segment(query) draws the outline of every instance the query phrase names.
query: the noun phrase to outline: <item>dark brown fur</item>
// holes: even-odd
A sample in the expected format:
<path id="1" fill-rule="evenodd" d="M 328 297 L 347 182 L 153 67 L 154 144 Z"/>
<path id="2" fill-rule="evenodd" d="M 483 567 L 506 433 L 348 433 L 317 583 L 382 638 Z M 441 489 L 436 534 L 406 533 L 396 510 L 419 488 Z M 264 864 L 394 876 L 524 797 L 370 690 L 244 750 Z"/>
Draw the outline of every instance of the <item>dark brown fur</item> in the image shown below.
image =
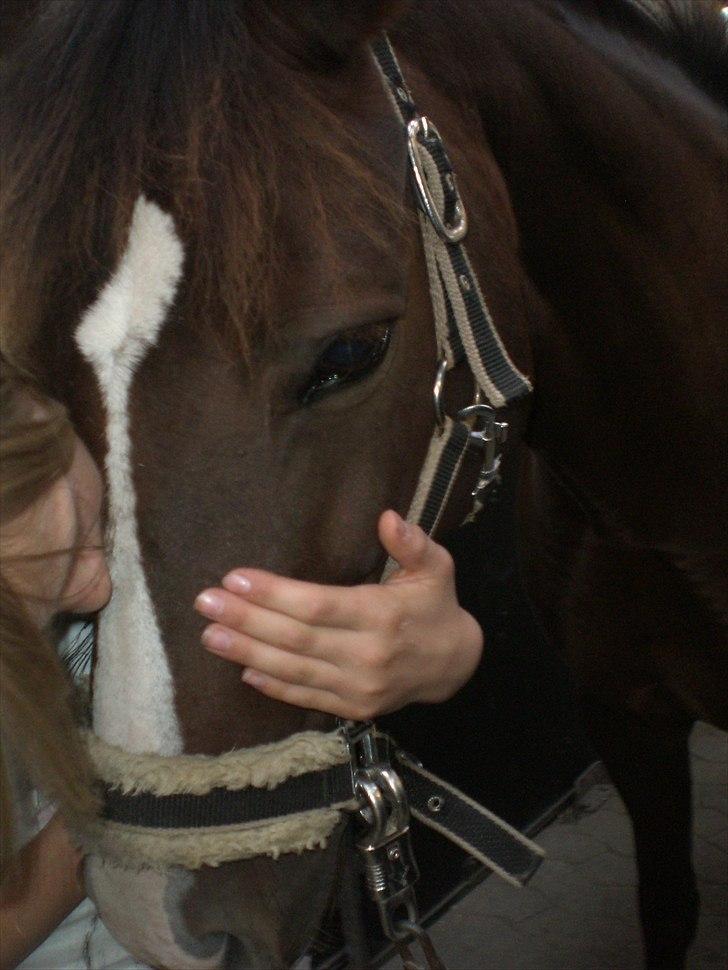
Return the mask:
<path id="1" fill-rule="evenodd" d="M 2 340 L 43 365 L 101 455 L 104 429 L 89 375 L 75 358 L 69 332 L 116 261 L 134 200 L 141 189 L 173 213 L 188 253 L 187 284 L 159 343 L 144 362 L 134 389 L 132 420 L 144 561 L 170 658 L 187 750 L 214 752 L 279 736 L 323 719 L 269 702 L 240 685 L 234 670 L 198 649 L 199 623 L 186 607 L 198 590 L 241 561 L 313 579 L 351 583 L 375 576 L 381 560 L 374 538 L 375 515 L 386 505 L 406 508 L 430 430 L 429 393 L 434 357 L 426 284 L 405 212 L 402 139 L 361 43 L 392 11 L 384 4 L 333 17 L 331 4 L 296 5 L 229 2 L 182 4 L 105 1 L 55 11 L 10 67 L 9 149 L 5 178 L 9 296 Z M 421 108 L 435 119 L 451 150 L 471 215 L 469 247 L 500 331 L 519 365 L 534 374 L 536 389 L 527 435 L 530 450 L 523 494 L 524 561 L 544 620 L 576 672 L 591 733 L 629 806 L 635 826 L 649 964 L 679 966 L 695 920 L 695 891 L 690 859 L 686 732 L 698 715 L 725 725 L 725 590 L 720 581 L 725 525 L 721 454 L 725 454 L 724 324 L 726 256 L 719 244 L 725 225 L 725 161 L 714 23 L 705 46 L 639 18 L 630 4 L 429 0 L 414 5 L 392 34 Z M 304 902 L 274 864 L 265 861 L 204 874 L 205 888 L 187 899 L 188 927 L 199 936 L 225 931 L 249 940 L 248 961 L 284 962 L 303 944 L 323 905 L 324 891 Z M 382 313 L 382 301 L 400 316 L 399 342 L 371 383 L 298 414 L 289 387 L 306 378 L 324 336 Z M 331 852 L 296 864 L 322 887 L 335 861 Z M 260 912 L 219 906 L 252 884 Z M 216 705 L 200 706 L 200 684 Z"/>

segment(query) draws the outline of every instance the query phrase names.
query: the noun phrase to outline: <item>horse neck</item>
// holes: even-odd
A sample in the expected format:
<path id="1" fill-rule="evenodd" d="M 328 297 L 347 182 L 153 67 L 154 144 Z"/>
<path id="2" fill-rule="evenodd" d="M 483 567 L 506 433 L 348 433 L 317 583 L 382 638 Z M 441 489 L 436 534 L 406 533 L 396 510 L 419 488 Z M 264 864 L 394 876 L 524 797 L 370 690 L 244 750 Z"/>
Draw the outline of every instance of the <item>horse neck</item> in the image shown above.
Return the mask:
<path id="1" fill-rule="evenodd" d="M 460 38 L 464 52 L 478 47 L 479 72 L 473 66 L 458 93 L 475 99 L 492 152 L 503 174 L 519 229 L 522 260 L 544 307 L 532 320 L 536 394 L 529 436 L 534 447 L 639 543 L 670 549 L 714 543 L 716 524 L 708 508 L 718 506 L 719 401 L 725 394 L 716 358 L 723 328 L 721 293 L 728 275 L 721 244 L 725 215 L 723 112 L 684 74 L 653 51 L 587 20 L 557 17 L 553 10 L 531 1 L 512 5 L 491 4 L 485 25 L 469 25 L 482 44 Z M 694 464 L 707 469 L 701 497 L 706 511 L 696 509 Z M 693 456 L 681 466 L 677 456 Z M 467 71 L 466 55 L 458 63 Z"/>

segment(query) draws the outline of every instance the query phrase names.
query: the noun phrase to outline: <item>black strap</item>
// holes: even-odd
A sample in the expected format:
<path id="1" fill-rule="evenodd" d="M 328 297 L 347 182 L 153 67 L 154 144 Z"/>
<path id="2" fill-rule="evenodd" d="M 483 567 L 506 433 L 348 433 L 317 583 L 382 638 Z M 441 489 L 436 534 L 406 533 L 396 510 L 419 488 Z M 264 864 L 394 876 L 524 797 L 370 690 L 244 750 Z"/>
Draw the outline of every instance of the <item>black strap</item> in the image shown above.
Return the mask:
<path id="1" fill-rule="evenodd" d="M 213 829 L 217 827 L 268 821 L 294 814 L 344 804 L 353 800 L 352 773 L 348 763 L 287 779 L 273 789 L 248 788 L 236 790 L 216 788 L 203 795 L 180 794 L 158 795 L 147 792 L 124 794 L 117 788 L 105 786 L 103 817 L 110 822 L 152 829 Z M 534 872 L 542 859 L 531 843 L 506 824 L 461 792 L 437 778 L 403 754 L 397 753 L 397 769 L 405 786 L 412 814 L 425 825 L 436 830 L 486 865 L 500 872 L 512 881 L 525 882 Z"/>
<path id="2" fill-rule="evenodd" d="M 541 863 L 543 856 L 537 846 L 509 825 L 454 787 L 444 782 L 402 753 L 398 753 L 396 769 L 405 787 L 412 813 L 420 822 L 437 831 L 482 863 L 513 882 L 523 884 L 531 877 Z"/>
<path id="3" fill-rule="evenodd" d="M 418 519 L 418 524 L 428 534 L 432 533 L 438 522 L 456 477 L 458 468 L 469 443 L 469 429 L 461 422 L 453 422 L 447 432 L 448 437 L 433 475 L 428 493 Z"/>
<path id="4" fill-rule="evenodd" d="M 175 828 L 206 828 L 261 821 L 296 813 L 329 807 L 349 801 L 353 798 L 351 769 L 348 763 L 289 778 L 272 789 L 248 788 L 236 790 L 216 788 L 203 795 L 180 794 L 158 795 L 148 792 L 125 794 L 117 788 L 105 786 L 103 817 L 109 821 L 143 827 L 168 829 Z"/>
<path id="5" fill-rule="evenodd" d="M 389 84 L 392 96 L 401 118 L 405 125 L 416 116 L 417 112 L 414 100 L 403 76 L 393 50 L 386 35 L 383 34 L 372 42 L 371 47 L 381 69 Z"/>
<path id="6" fill-rule="evenodd" d="M 456 288 L 465 307 L 465 320 L 456 318 L 445 282 L 439 272 L 438 279 L 447 310 L 450 348 L 454 364 L 464 360 L 464 352 L 461 328 L 466 328 L 474 343 L 482 370 L 502 398 L 501 405 L 513 402 L 532 392 L 530 383 L 513 364 L 501 343 L 462 242 L 442 241 L 443 258 L 449 261 L 457 283 Z M 404 79 L 393 49 L 385 33 L 372 42 L 372 50 L 405 128 L 419 115 L 412 95 Z M 444 201 L 442 214 L 443 222 L 451 224 L 459 198 L 453 167 L 446 150 L 432 125 L 417 135 L 417 142 L 435 164 Z M 414 196 L 425 213 L 419 194 L 416 190 Z"/>

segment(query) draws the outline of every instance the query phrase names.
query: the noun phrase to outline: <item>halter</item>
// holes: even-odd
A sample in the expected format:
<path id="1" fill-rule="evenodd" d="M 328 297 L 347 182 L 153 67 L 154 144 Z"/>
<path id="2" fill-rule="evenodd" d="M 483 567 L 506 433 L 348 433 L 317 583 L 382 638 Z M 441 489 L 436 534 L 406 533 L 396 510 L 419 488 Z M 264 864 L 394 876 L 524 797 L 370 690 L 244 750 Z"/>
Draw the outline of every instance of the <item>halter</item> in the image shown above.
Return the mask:
<path id="1" fill-rule="evenodd" d="M 357 844 L 363 858 L 369 892 L 378 906 L 384 933 L 400 945 L 406 958 L 406 940 L 418 937 L 432 968 L 438 965 L 421 930 L 413 889 L 418 873 L 409 840 L 410 813 L 511 882 L 522 885 L 536 869 L 543 854 L 539 847 L 461 792 L 425 770 L 419 762 L 400 751 L 373 724 L 346 723 L 332 733 L 305 732 L 275 743 L 219 756 L 130 754 L 89 734 L 89 751 L 103 785 L 104 815 L 82 835 L 88 850 L 124 866 L 134 868 L 199 867 L 266 854 L 271 856 L 324 846 L 345 811 L 358 813 L 362 829 Z M 428 274 L 439 361 L 433 389 L 435 427 L 407 518 L 430 533 L 437 527 L 468 447 L 482 453 L 482 468 L 473 496 L 475 514 L 499 468 L 499 446 L 508 429 L 496 411 L 531 392 L 529 380 L 516 368 L 501 342 L 462 241 L 467 231 L 467 217 L 454 172 L 436 126 L 418 112 L 386 34 L 372 45 L 373 55 L 391 101 L 403 125 Z M 444 413 L 443 394 L 447 372 L 466 361 L 475 382 L 475 401 L 452 417 Z M 389 559 L 382 579 L 397 565 Z"/>
<path id="2" fill-rule="evenodd" d="M 481 451 L 483 459 L 479 480 L 473 493 L 474 505 L 471 517 L 481 509 L 483 493 L 499 472 L 499 445 L 506 439 L 507 425 L 497 419 L 497 411 L 531 393 L 531 383 L 513 364 L 498 334 L 462 240 L 467 232 L 467 214 L 457 187 L 456 175 L 436 126 L 425 116 L 419 114 L 386 34 L 381 36 L 371 47 L 388 95 L 406 131 L 408 156 L 427 270 L 439 362 L 433 389 L 436 424 L 407 519 L 418 523 L 428 534 L 436 530 L 468 446 Z M 475 383 L 475 401 L 451 418 L 444 411 L 443 396 L 447 372 L 466 361 Z M 385 578 L 396 565 L 390 560 L 385 568 Z M 481 403 L 481 393 L 489 403 Z"/>

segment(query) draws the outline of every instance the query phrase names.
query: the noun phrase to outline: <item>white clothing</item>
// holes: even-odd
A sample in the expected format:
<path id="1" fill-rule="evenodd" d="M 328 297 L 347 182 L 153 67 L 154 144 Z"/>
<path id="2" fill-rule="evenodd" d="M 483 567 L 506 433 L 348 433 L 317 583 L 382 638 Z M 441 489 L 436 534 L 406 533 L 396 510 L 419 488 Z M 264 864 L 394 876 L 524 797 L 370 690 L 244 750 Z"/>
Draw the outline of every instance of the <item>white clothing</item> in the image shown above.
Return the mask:
<path id="1" fill-rule="evenodd" d="M 114 939 L 98 916 L 95 905 L 88 897 L 58 926 L 42 944 L 19 965 L 18 970 L 103 970 L 149 970 L 146 966 L 135 961 Z"/>

